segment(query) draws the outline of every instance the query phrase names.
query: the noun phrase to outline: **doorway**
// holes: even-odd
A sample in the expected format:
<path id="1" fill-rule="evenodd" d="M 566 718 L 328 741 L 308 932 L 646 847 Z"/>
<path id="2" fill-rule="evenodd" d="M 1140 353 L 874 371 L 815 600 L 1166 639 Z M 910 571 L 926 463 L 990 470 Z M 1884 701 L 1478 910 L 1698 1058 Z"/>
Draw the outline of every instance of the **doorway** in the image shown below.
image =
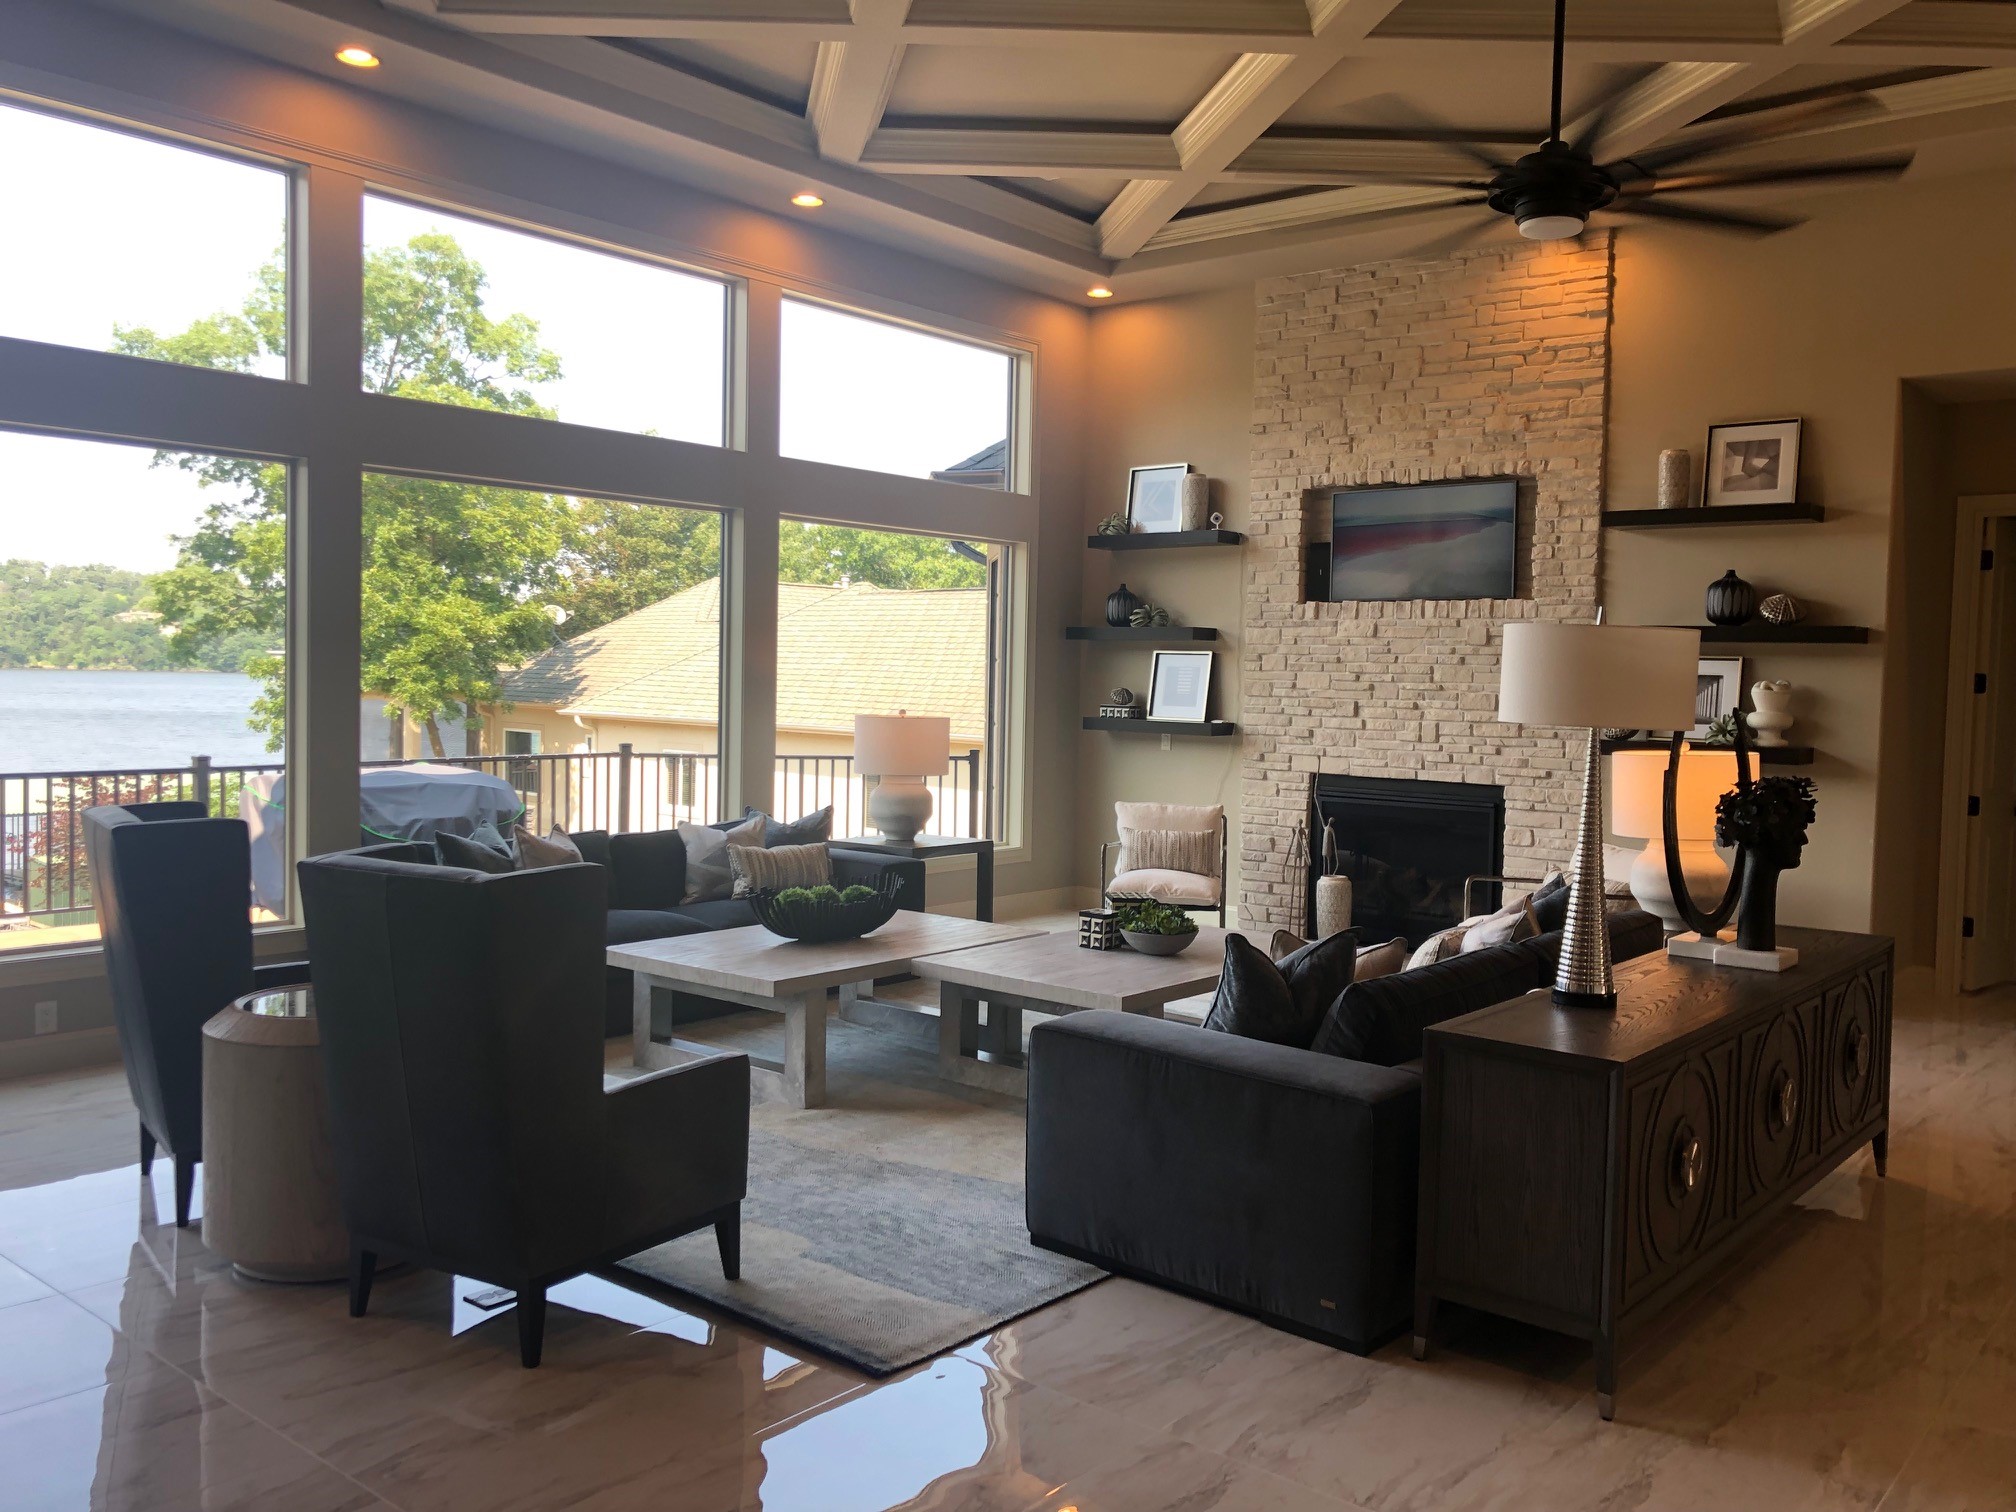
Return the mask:
<path id="1" fill-rule="evenodd" d="M 1956 542 L 1946 758 L 1938 966 L 1941 983 L 1970 992 L 2016 980 L 2016 495 L 1960 498 Z"/>

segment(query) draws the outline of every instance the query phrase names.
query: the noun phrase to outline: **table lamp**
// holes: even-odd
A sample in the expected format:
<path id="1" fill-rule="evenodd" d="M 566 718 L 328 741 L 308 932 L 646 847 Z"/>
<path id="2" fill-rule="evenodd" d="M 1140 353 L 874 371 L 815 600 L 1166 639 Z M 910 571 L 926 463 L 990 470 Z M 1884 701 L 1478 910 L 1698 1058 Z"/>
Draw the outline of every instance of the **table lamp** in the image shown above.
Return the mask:
<path id="1" fill-rule="evenodd" d="M 1700 633 L 1694 630 L 1527 621 L 1505 626 L 1497 719 L 1506 723 L 1587 730 L 1587 738 L 1577 842 L 1571 869 L 1571 891 L 1552 997 L 1563 1006 L 1614 1009 L 1616 1001 L 1603 896 L 1600 732 L 1605 727 L 1663 730 L 1689 729 L 1695 721 Z"/>
<path id="2" fill-rule="evenodd" d="M 867 816 L 887 841 L 912 842 L 933 814 L 933 797 L 922 781 L 923 776 L 946 774 L 950 767 L 950 718 L 935 716 L 909 716 L 902 710 L 896 715 L 856 715 L 854 723 L 854 771 L 880 779 L 868 799 Z"/>
<path id="3" fill-rule="evenodd" d="M 1617 751 L 1611 757 L 1612 807 L 1611 829 L 1618 835 L 1647 841 L 1629 872 L 1631 892 L 1642 907 L 1659 917 L 1668 936 L 1690 928 L 1675 898 L 1668 874 L 1663 819 L 1663 792 L 1670 752 L 1662 749 Z M 1688 891 L 1695 897 L 1720 897 L 1728 884 L 1729 870 L 1714 846 L 1716 800 L 1737 786 L 1737 754 L 1732 748 L 1684 747 L 1676 787 L 1677 849 Z M 1756 759 L 1752 755 L 1747 761 L 1752 778 L 1756 776 Z"/>

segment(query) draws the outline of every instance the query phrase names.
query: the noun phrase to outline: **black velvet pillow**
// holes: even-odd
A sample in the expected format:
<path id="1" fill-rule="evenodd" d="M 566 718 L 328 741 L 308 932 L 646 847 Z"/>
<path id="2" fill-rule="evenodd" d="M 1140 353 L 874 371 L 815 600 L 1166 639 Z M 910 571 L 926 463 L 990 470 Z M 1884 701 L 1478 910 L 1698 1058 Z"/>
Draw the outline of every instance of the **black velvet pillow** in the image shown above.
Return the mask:
<path id="1" fill-rule="evenodd" d="M 515 871 L 515 860 L 508 851 L 497 849 L 468 838 L 443 832 L 435 836 L 436 849 L 441 865 L 462 868 L 492 874 Z"/>
<path id="2" fill-rule="evenodd" d="M 1351 985 L 1328 1012 L 1309 1047 L 1314 1051 L 1381 1066 L 1396 1066 L 1420 1058 L 1425 1027 L 1503 1002 L 1544 985 L 1542 953 L 1530 942 L 1496 946 L 1415 969 Z"/>
<path id="3" fill-rule="evenodd" d="M 1528 900 L 1540 933 L 1544 934 L 1561 930 L 1565 925 L 1570 893 L 1569 883 L 1564 874 L 1557 872 L 1549 876 Z"/>
<path id="4" fill-rule="evenodd" d="M 1306 1049 L 1331 1006 L 1351 983 L 1356 961 L 1357 935 L 1347 930 L 1301 947 L 1277 962 L 1237 934 L 1227 935 L 1225 965 L 1204 1028 Z"/>

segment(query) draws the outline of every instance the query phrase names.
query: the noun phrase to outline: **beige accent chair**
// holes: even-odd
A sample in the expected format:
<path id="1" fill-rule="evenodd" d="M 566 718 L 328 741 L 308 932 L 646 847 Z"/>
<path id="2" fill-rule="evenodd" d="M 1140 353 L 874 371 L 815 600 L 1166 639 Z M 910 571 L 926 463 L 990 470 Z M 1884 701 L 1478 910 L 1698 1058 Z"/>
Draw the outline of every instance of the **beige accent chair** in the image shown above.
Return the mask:
<path id="1" fill-rule="evenodd" d="M 1228 818 L 1222 805 L 1203 806 L 1118 802 L 1114 803 L 1118 839 L 1101 844 L 1102 894 L 1108 903 L 1150 899 L 1188 910 L 1216 910 L 1218 924 L 1225 924 Z M 1201 872 L 1138 865 L 1131 852 L 1133 834 L 1142 831 L 1170 831 L 1215 835 L 1215 844 L 1207 846 L 1209 869 Z"/>

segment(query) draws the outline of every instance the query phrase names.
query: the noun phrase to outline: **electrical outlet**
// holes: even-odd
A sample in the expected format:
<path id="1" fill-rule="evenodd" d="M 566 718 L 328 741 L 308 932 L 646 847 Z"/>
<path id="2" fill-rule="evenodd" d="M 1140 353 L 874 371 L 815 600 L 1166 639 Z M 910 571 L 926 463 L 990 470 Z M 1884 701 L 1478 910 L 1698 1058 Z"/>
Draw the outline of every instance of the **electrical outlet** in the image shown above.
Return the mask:
<path id="1" fill-rule="evenodd" d="M 1165 733 L 1160 736 L 1160 749 L 1163 751 L 1168 751 L 1172 749 L 1171 736 Z"/>
<path id="2" fill-rule="evenodd" d="M 57 1032 L 59 1026 L 58 1001 L 46 1000 L 34 1003 L 34 1034 L 41 1035 Z"/>

